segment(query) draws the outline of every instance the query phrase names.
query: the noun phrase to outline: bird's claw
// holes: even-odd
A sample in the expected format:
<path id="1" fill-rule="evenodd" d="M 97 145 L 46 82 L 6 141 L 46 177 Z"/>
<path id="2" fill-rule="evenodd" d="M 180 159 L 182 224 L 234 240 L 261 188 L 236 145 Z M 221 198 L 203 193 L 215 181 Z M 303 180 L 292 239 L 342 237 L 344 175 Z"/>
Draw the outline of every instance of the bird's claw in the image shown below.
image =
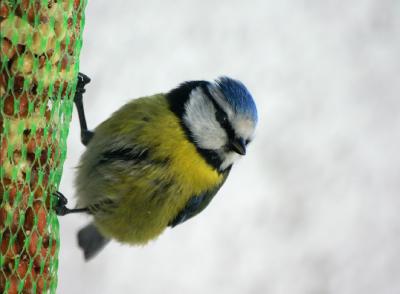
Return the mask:
<path id="1" fill-rule="evenodd" d="M 57 191 L 53 194 L 57 197 L 57 201 L 55 207 L 55 211 L 57 215 L 62 216 L 66 214 L 67 214 L 69 209 L 66 206 L 68 202 L 67 198 L 61 193 L 62 192 Z"/>
<path id="2" fill-rule="evenodd" d="M 76 93 L 80 93 L 81 94 L 85 93 L 86 90 L 85 89 L 86 84 L 90 83 L 91 79 L 86 75 L 82 73 L 79 72 L 78 75 L 77 80 Z"/>

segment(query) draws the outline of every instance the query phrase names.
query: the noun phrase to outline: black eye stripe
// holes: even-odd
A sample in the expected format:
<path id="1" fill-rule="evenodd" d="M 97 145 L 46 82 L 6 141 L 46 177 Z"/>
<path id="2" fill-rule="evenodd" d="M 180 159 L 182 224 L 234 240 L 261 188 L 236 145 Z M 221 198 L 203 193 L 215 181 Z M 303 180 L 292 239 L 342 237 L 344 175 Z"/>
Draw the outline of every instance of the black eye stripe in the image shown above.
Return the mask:
<path id="1" fill-rule="evenodd" d="M 209 91 L 208 87 L 202 87 L 203 90 L 209 99 L 213 104 L 216 110 L 215 115 L 216 119 L 224 130 L 225 130 L 227 134 L 229 139 L 231 139 L 231 140 L 235 138 L 235 133 L 229 121 L 228 117 L 226 113 L 219 104 L 215 101 L 213 97 Z"/>

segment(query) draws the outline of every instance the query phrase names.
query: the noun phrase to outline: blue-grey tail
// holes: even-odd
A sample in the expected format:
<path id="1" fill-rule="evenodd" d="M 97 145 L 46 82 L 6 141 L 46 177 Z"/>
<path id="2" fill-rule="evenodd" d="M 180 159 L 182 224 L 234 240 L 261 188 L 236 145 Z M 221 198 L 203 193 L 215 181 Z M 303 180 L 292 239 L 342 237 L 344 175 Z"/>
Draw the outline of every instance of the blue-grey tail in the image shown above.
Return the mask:
<path id="1" fill-rule="evenodd" d="M 108 243 L 110 239 L 103 237 L 100 233 L 92 223 L 79 230 L 77 237 L 78 237 L 78 245 L 82 248 L 84 255 L 85 260 L 87 261 L 91 259 L 97 255 Z"/>

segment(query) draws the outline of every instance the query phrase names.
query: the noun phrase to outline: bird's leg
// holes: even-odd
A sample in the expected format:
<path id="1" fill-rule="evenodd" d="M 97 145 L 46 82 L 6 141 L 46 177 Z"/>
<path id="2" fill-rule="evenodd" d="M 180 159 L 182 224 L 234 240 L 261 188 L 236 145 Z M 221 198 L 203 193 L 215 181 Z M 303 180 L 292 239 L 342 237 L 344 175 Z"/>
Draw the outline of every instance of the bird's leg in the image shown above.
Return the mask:
<path id="1" fill-rule="evenodd" d="M 85 85 L 90 82 L 90 78 L 84 74 L 78 72 L 78 77 L 75 95 L 74 98 L 74 102 L 76 106 L 78 113 L 81 131 L 81 142 L 86 146 L 94 135 L 92 131 L 88 130 L 85 117 L 83 105 L 83 93 L 85 93 Z M 88 208 L 82 208 L 70 209 L 66 207 L 68 201 L 66 197 L 58 191 L 54 195 L 58 198 L 55 206 L 55 210 L 57 215 L 62 216 L 67 214 L 74 213 L 88 212 Z"/>
<path id="2" fill-rule="evenodd" d="M 88 209 L 89 208 L 82 208 L 70 209 L 66 207 L 66 206 L 68 202 L 67 198 L 61 193 L 58 191 L 54 193 L 57 198 L 57 201 L 55 206 L 55 210 L 57 215 L 62 216 L 72 213 L 76 213 L 89 212 Z"/>
<path id="3" fill-rule="evenodd" d="M 90 78 L 82 73 L 79 73 L 74 100 L 78 113 L 81 131 L 81 142 L 86 146 L 94 135 L 94 132 L 88 130 L 86 122 L 82 98 L 83 100 L 83 93 L 85 93 L 85 85 L 89 83 L 90 82 Z"/>

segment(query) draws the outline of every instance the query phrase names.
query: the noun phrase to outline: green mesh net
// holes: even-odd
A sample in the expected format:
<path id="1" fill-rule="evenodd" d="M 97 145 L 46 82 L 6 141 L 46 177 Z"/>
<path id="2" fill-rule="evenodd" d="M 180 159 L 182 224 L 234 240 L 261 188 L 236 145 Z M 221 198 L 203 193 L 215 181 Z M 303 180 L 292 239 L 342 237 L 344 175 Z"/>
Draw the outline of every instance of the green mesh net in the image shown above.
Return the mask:
<path id="1" fill-rule="evenodd" d="M 59 241 L 59 224 L 53 208 L 56 200 L 53 194 L 57 189 L 61 178 L 63 165 L 66 155 L 66 141 L 72 110 L 72 104 L 79 64 L 79 55 L 82 42 L 81 35 L 84 23 L 85 0 L 0 0 L 1 51 L 0 78 L 1 115 L 0 120 L 0 182 L 0 293 L 54 293 L 57 285 L 57 276 Z"/>

